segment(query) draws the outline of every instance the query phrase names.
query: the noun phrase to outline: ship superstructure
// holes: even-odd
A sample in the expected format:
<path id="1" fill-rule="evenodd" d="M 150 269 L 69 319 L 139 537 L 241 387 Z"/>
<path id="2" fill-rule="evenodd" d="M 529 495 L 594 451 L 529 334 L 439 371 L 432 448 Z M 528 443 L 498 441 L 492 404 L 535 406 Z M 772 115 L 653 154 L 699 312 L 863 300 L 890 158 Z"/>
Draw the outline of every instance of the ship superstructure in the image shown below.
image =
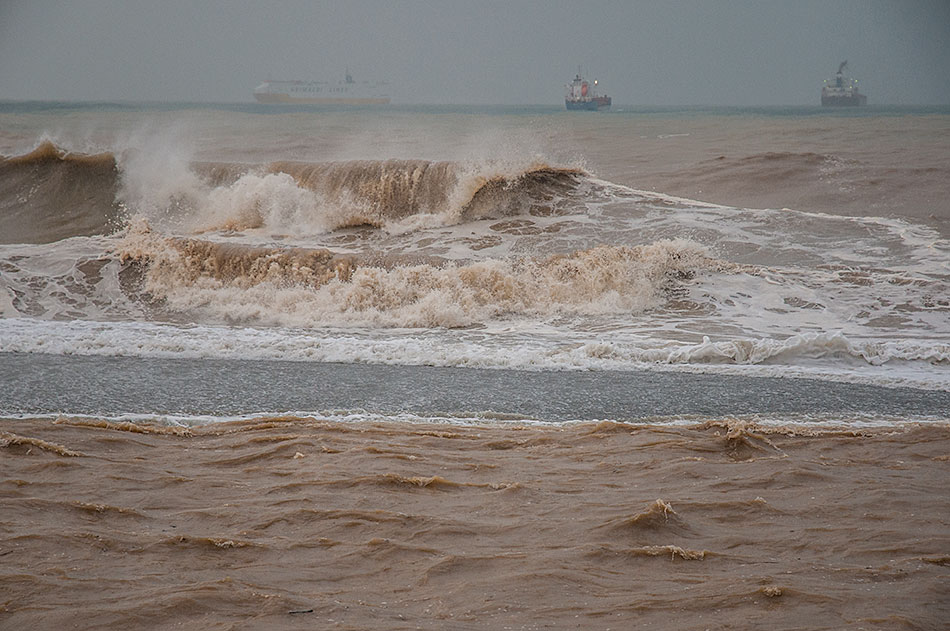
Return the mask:
<path id="1" fill-rule="evenodd" d="M 316 105 L 331 104 L 352 105 L 389 104 L 388 84 L 384 82 L 354 81 L 348 71 L 341 82 L 287 80 L 266 80 L 252 91 L 257 102 L 272 104 L 311 104 Z"/>
<path id="2" fill-rule="evenodd" d="M 568 110 L 584 110 L 595 111 L 606 110 L 610 108 L 612 100 L 610 96 L 604 95 L 602 96 L 597 93 L 598 83 L 597 79 L 590 83 L 582 77 L 579 70 L 573 81 L 566 86 L 567 91 L 565 99 L 565 105 Z"/>
<path id="3" fill-rule="evenodd" d="M 844 61 L 840 64 L 834 79 L 825 80 L 821 93 L 821 106 L 862 106 L 867 104 L 867 97 L 859 92 L 857 80 L 846 76 L 844 70 L 848 61 Z"/>

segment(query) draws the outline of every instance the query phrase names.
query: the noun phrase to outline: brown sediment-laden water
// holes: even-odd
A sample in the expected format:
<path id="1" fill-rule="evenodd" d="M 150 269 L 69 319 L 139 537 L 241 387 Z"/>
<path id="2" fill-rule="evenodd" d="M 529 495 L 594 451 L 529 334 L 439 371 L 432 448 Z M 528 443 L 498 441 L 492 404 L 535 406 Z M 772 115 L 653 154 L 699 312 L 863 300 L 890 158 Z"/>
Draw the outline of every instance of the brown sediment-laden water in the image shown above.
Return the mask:
<path id="1" fill-rule="evenodd" d="M 72 419 L 5 421 L 1 438 L 3 466 L 2 597 L 0 623 L 6 628 L 341 628 L 438 629 L 523 628 L 757 628 L 939 628 L 950 614 L 947 597 L 950 496 L 947 492 L 949 429 L 929 426 L 865 430 L 758 426 L 728 419 L 678 428 L 594 422 L 562 426 L 409 424 L 394 422 L 339 423 L 311 418 L 273 417 L 188 428 Z"/>

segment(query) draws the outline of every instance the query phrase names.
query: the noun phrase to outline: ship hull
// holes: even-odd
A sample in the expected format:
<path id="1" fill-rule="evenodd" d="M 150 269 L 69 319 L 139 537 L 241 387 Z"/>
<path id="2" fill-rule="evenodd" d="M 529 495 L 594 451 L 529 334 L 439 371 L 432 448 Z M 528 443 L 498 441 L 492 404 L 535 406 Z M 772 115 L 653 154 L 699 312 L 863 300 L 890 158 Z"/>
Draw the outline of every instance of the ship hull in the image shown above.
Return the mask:
<path id="1" fill-rule="evenodd" d="M 390 102 L 385 83 L 364 81 L 360 82 L 353 81 L 348 72 L 345 81 L 336 82 L 289 80 L 266 80 L 253 90 L 254 97 L 259 103 L 268 104 L 303 105 L 384 105 Z"/>
<path id="2" fill-rule="evenodd" d="M 323 98 L 309 97 L 305 98 L 291 96 L 287 94 L 273 93 L 255 93 L 254 96 L 259 103 L 272 104 L 317 105 L 383 105 L 391 103 L 389 97 L 321 97 Z"/>
<path id="3" fill-rule="evenodd" d="M 565 99 L 565 105 L 567 110 L 576 111 L 602 111 L 610 109 L 611 105 L 611 101 L 610 97 L 601 97 L 584 100 L 577 100 Z"/>
<path id="4" fill-rule="evenodd" d="M 821 106 L 864 106 L 867 102 L 867 98 L 865 95 L 857 94 L 856 95 L 844 96 L 821 96 Z"/>

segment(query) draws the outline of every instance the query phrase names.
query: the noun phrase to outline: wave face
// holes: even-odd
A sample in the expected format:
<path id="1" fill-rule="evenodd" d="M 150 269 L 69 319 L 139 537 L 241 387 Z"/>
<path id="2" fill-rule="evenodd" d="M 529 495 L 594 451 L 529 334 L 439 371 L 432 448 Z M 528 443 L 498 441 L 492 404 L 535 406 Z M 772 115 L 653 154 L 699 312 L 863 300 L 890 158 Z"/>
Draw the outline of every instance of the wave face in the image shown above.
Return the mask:
<path id="1" fill-rule="evenodd" d="M 0 159 L 0 243 L 49 243 L 75 236 L 101 234 L 118 228 L 119 205 L 116 200 L 118 189 L 118 172 L 114 156 L 110 153 L 91 155 L 69 153 L 47 140 L 28 154 Z"/>
<path id="2" fill-rule="evenodd" d="M 45 141 L 31 151 L 3 159 L 0 265 L 0 352 L 422 364 L 539 370 L 643 368 L 806 376 L 950 390 L 950 244 L 933 229 L 902 220 L 728 207 L 638 190 L 602 180 L 568 161 L 536 158 L 497 160 L 199 160 L 138 148 L 79 154 Z M 788 152 L 718 160 L 703 178 L 729 169 L 738 180 L 806 178 L 829 163 L 826 154 Z"/>

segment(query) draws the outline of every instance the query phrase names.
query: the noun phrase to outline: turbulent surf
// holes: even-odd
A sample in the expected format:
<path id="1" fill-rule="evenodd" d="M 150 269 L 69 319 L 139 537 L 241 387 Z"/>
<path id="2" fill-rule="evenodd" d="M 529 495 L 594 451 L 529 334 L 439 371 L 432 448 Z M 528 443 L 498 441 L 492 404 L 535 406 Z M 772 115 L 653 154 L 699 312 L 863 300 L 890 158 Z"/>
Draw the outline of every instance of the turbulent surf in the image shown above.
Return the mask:
<path id="1" fill-rule="evenodd" d="M 252 163 L 170 159 L 138 149 L 80 153 L 45 140 L 28 152 L 0 160 L 4 184 L 0 351 L 31 352 L 69 347 L 73 353 L 147 356 L 170 353 L 158 329 L 180 340 L 195 326 L 205 327 L 201 344 L 181 346 L 182 356 L 274 358 L 269 340 L 282 335 L 283 358 L 311 358 L 315 341 L 334 359 L 394 362 L 393 347 L 411 347 L 439 331 L 451 350 L 424 361 L 435 364 L 549 368 L 627 368 L 654 365 L 752 370 L 756 374 L 823 375 L 838 379 L 944 388 L 949 384 L 950 246 L 934 230 L 895 219 L 844 217 L 788 210 L 746 210 L 651 193 L 602 180 L 578 165 L 537 158 L 471 161 L 403 159 L 327 161 L 277 160 Z M 134 344 L 101 345 L 101 322 L 111 322 L 116 339 L 142 338 Z M 234 325 L 252 328 L 237 348 L 230 330 Z M 783 168 L 788 156 L 766 156 Z M 823 158 L 805 155 L 803 165 Z M 387 351 L 366 350 L 383 342 Z"/>

